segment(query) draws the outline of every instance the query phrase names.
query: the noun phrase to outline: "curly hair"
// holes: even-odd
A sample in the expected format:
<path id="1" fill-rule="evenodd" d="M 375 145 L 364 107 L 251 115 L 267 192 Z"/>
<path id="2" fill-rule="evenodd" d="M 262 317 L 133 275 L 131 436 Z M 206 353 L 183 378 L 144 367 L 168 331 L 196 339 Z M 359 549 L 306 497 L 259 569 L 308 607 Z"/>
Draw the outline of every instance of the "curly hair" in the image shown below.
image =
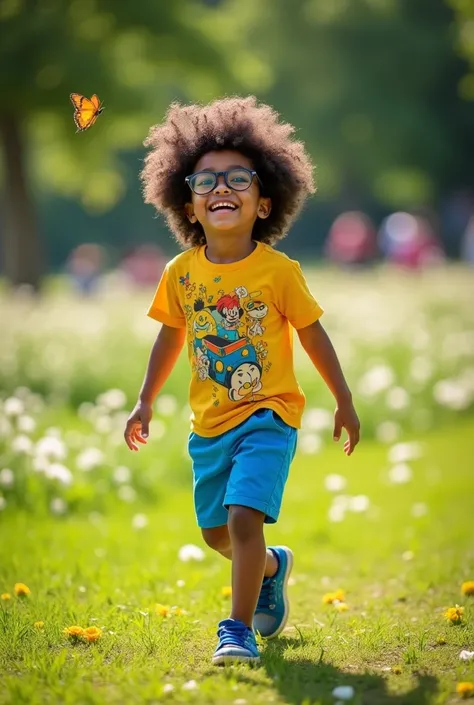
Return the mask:
<path id="1" fill-rule="evenodd" d="M 141 175 L 145 202 L 154 205 L 157 210 L 165 215 L 170 229 L 183 248 L 205 244 L 205 235 L 200 223 L 190 223 L 185 213 L 185 204 L 190 201 L 190 192 L 184 178 L 193 172 L 196 163 L 206 152 L 220 150 L 236 150 L 250 159 L 262 182 L 261 195 L 272 200 L 272 208 L 268 219 L 256 219 L 252 237 L 270 245 L 283 238 L 300 211 L 307 196 L 315 191 L 312 165 L 303 143 L 292 138 L 295 129 L 291 124 L 279 122 L 279 114 L 267 104 L 258 104 L 254 95 L 245 98 L 231 97 L 217 100 L 207 105 L 194 105 L 184 106 L 178 103 L 171 104 L 163 123 L 152 127 L 144 144 L 151 149 L 145 159 Z"/>

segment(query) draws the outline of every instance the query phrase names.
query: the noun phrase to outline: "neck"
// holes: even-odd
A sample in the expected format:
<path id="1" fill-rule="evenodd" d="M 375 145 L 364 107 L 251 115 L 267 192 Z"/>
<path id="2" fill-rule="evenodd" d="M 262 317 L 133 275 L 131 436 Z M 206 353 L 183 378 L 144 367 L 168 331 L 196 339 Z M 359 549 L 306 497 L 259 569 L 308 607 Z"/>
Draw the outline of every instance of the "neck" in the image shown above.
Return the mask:
<path id="1" fill-rule="evenodd" d="M 209 261 L 218 264 L 223 264 L 235 262 L 244 259 L 254 251 L 256 247 L 256 243 L 251 238 L 251 234 L 243 237 L 240 235 L 234 237 L 227 233 L 223 235 L 219 233 L 219 237 L 206 235 L 206 256 Z"/>

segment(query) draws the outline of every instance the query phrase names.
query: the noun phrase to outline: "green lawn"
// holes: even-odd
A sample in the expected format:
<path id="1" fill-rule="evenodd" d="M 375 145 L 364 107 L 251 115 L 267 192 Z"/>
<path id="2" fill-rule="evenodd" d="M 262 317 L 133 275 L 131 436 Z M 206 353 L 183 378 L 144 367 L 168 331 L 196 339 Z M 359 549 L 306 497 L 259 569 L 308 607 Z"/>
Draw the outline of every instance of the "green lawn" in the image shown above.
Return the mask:
<path id="1" fill-rule="evenodd" d="M 229 585 L 229 563 L 203 545 L 194 518 L 190 488 L 167 481 L 166 475 L 160 475 L 159 502 L 123 504 L 113 512 L 49 516 L 18 510 L 3 513 L 0 526 L 0 593 L 11 593 L 12 599 L 0 601 L 0 703 L 39 705 L 45 703 L 108 704 L 177 702 L 239 704 L 279 703 L 302 705 L 334 703 L 333 688 L 344 683 L 356 689 L 352 702 L 376 705 L 457 703 L 456 682 L 474 680 L 474 663 L 459 660 L 461 649 L 474 650 L 474 599 L 461 595 L 461 582 L 474 579 L 473 509 L 474 505 L 474 424 L 471 416 L 460 421 L 454 416 L 450 425 L 410 439 L 421 444 L 421 457 L 407 461 L 414 475 L 406 484 L 389 482 L 389 446 L 364 440 L 350 459 L 329 440 L 320 454 L 298 454 L 292 470 L 279 523 L 267 529 L 267 542 L 289 544 L 295 552 L 290 621 L 281 638 L 262 644 L 262 665 L 257 668 L 237 666 L 220 669 L 210 665 L 217 621 L 229 613 L 229 598 L 222 595 L 222 588 Z M 331 473 L 345 476 L 348 485 L 339 495 L 360 497 L 352 503 L 364 511 L 344 513 L 340 522 L 327 518 L 335 494 L 325 489 L 324 478 Z M 103 636 L 92 644 L 69 643 L 62 630 L 69 625 L 98 626 Z M 349 611 L 341 612 L 321 602 L 324 593 L 344 588 Z M 203 561 L 180 562 L 177 551 L 188 542 L 206 550 Z M 465 606 L 463 625 L 453 626 L 444 619 L 443 611 L 457 603 Z M 166 617 L 156 615 L 156 604 L 180 607 L 185 613 Z M 140 463 L 147 464 L 159 453 L 159 442 L 140 453 Z M 13 596 L 13 585 L 19 581 L 28 585 L 32 593 L 23 599 Z M 149 521 L 142 529 L 132 528 L 132 518 L 142 512 Z M 45 622 L 43 629 L 34 628 L 35 621 Z M 65 423 L 58 415 L 54 425 Z"/>

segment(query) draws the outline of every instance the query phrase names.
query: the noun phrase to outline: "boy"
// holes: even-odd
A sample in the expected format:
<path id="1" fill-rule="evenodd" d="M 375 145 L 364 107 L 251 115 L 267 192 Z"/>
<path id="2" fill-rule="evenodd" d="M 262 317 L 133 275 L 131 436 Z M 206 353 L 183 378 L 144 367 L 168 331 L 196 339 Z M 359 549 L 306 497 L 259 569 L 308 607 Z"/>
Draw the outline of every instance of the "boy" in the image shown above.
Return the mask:
<path id="1" fill-rule="evenodd" d="M 339 439 L 343 426 L 349 435 L 343 450 L 350 456 L 359 439 L 359 423 L 349 390 L 333 348 L 319 321 L 322 310 L 309 291 L 299 264 L 271 247 L 285 235 L 308 194 L 314 192 L 311 163 L 301 143 L 291 138 L 294 128 L 279 121 L 278 113 L 251 97 L 222 99 L 205 106 L 171 106 L 163 124 L 152 128 L 145 144 L 151 148 L 142 173 L 146 201 L 165 214 L 176 239 L 186 250 L 167 264 L 148 314 L 163 325 L 155 341 L 137 403 L 127 422 L 124 439 L 135 452 L 148 436 L 153 402 L 171 372 L 185 343 L 192 370 L 190 393 L 192 431 L 189 438 L 189 451 L 193 464 L 194 498 L 197 520 L 206 544 L 232 561 L 232 609 L 230 617 L 220 622 L 213 663 L 259 660 L 254 629 L 267 638 L 276 637 L 286 625 L 289 609 L 286 589 L 294 556 L 285 546 L 265 547 L 263 524 L 277 522 L 284 488 L 293 457 L 305 399 L 294 375 L 291 326 L 296 329 L 302 345 L 336 399 L 334 438 Z"/>

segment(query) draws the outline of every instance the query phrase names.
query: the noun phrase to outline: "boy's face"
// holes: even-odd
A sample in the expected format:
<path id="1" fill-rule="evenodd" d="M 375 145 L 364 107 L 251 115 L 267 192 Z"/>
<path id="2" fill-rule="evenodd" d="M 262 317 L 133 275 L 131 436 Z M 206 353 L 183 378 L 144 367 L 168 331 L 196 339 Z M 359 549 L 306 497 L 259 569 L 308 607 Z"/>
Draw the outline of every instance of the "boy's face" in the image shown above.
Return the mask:
<path id="1" fill-rule="evenodd" d="M 206 235 L 216 232 L 238 233 L 247 234 L 252 232 L 254 224 L 257 218 L 266 218 L 270 214 L 271 202 L 269 198 L 261 197 L 258 180 L 254 177 L 249 188 L 245 191 L 235 190 L 227 186 L 222 175 L 218 179 L 215 187 L 210 193 L 203 195 L 198 195 L 190 191 L 193 200 L 185 205 L 187 218 L 192 222 L 198 221 L 202 226 Z M 230 150 L 210 151 L 202 156 L 196 164 L 193 173 L 204 171 L 219 172 L 241 167 L 252 170 L 253 166 L 251 161 L 238 151 Z M 213 210 L 218 202 L 230 204 L 236 208 L 221 208 Z"/>

